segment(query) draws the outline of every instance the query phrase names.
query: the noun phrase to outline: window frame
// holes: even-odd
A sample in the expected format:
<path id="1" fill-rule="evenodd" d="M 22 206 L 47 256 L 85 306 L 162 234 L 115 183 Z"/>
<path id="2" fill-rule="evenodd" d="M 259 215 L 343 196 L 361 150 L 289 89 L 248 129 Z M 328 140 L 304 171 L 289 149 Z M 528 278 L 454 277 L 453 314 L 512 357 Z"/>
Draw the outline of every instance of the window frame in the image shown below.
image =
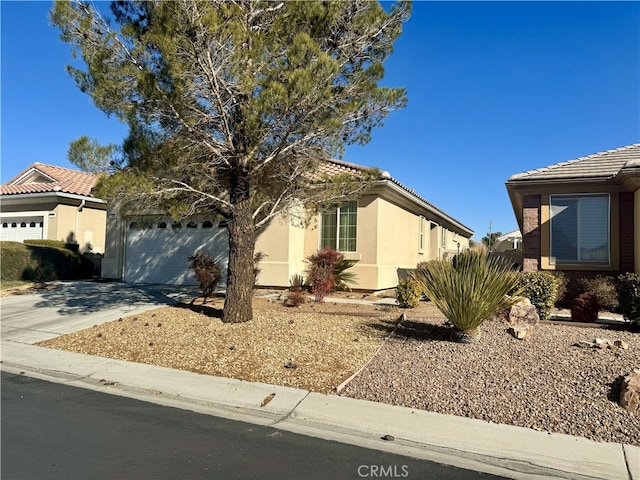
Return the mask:
<path id="1" fill-rule="evenodd" d="M 422 254 L 425 250 L 425 234 L 426 218 L 420 214 L 419 219 L 419 228 L 418 249 L 418 253 Z"/>
<path id="2" fill-rule="evenodd" d="M 353 253 L 357 252 L 358 242 L 357 234 L 358 226 L 358 212 L 359 206 L 357 200 L 351 200 L 338 205 L 333 209 L 320 214 L 319 231 L 319 248 L 329 247 L 344 253 Z M 354 205 L 353 213 L 355 216 L 355 236 L 353 239 L 354 246 L 353 250 L 340 249 L 341 237 L 341 210 L 343 210 L 345 205 Z M 335 245 L 325 245 L 324 229 L 325 225 L 325 218 L 329 215 L 335 216 Z M 346 242 L 350 239 L 343 239 L 343 242 Z"/>
<path id="3" fill-rule="evenodd" d="M 565 266 L 600 267 L 612 267 L 612 256 L 611 213 L 612 203 L 610 193 L 577 193 L 575 194 L 549 194 L 549 264 L 552 266 L 567 267 Z M 581 258 L 581 225 L 580 204 L 582 199 L 599 198 L 606 199 L 606 260 L 586 260 Z M 556 255 L 554 255 L 554 242 L 553 238 L 554 234 L 554 218 L 558 215 L 553 213 L 554 207 L 554 199 L 558 198 L 568 200 L 576 200 L 576 228 L 575 237 L 576 259 L 562 259 L 558 260 Z"/>

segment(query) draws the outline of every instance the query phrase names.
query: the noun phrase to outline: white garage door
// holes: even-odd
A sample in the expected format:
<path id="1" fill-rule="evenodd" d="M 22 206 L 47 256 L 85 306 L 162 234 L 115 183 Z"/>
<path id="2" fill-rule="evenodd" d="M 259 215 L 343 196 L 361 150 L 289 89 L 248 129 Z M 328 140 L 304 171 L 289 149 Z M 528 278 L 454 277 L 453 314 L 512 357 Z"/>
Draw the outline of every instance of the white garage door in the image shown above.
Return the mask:
<path id="1" fill-rule="evenodd" d="M 38 217 L 30 216 L 28 217 L 9 217 L 0 219 L 0 240 L 5 241 L 12 241 L 23 242 L 24 240 L 37 239 L 43 239 L 43 217 Z"/>
<path id="2" fill-rule="evenodd" d="M 129 220 L 126 226 L 126 240 L 124 280 L 129 283 L 165 284 L 176 285 L 197 285 L 196 279 L 189 267 L 188 257 L 199 251 L 208 254 L 219 262 L 223 270 L 223 279 L 225 279 L 228 260 L 228 236 L 227 229 L 219 226 L 218 221 L 199 221 L 180 226 L 169 219 L 152 222 L 152 224 Z"/>

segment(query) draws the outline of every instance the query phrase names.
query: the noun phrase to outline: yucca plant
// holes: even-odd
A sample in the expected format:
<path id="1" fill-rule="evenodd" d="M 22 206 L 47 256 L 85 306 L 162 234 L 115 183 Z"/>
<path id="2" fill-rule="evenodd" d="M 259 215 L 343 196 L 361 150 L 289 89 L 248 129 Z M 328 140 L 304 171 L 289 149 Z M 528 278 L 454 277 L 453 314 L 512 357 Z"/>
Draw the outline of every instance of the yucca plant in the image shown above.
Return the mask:
<path id="1" fill-rule="evenodd" d="M 465 251 L 451 260 L 437 260 L 419 266 L 412 274 L 430 300 L 434 303 L 451 324 L 462 334 L 474 336 L 479 335 L 479 328 L 485 320 L 502 309 L 507 308 L 518 301 L 519 292 L 517 288 L 519 273 L 512 268 L 512 264 L 501 257 L 489 256 L 483 252 Z M 507 296 L 511 292 L 512 297 Z"/>

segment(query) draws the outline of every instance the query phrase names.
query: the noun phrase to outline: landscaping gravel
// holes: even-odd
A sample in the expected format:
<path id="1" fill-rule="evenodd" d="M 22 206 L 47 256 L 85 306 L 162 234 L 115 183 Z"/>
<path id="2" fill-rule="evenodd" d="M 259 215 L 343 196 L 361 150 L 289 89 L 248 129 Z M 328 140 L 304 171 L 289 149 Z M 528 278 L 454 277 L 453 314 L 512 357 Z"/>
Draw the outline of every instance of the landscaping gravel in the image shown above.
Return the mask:
<path id="1" fill-rule="evenodd" d="M 533 336 L 524 340 L 518 340 L 507 333 L 507 325 L 498 319 L 483 323 L 480 340 L 465 345 L 451 340 L 451 332 L 437 310 L 418 319 L 408 310 L 408 317 L 367 366 L 343 391 L 343 395 L 355 398 L 530 428 L 585 437 L 593 440 L 640 445 L 640 411 L 634 414 L 622 408 L 618 403 L 620 382 L 623 376 L 640 367 L 640 333 L 546 324 L 539 324 Z M 595 338 L 625 341 L 628 348 L 582 348 L 575 345 L 581 342 L 593 342 Z"/>
<path id="2" fill-rule="evenodd" d="M 333 393 L 342 382 L 364 366 L 339 394 L 346 396 L 442 413 L 584 437 L 595 440 L 640 445 L 640 412 L 630 413 L 618 404 L 621 377 L 640 367 L 640 333 L 540 323 L 531 338 L 518 341 L 507 332 L 508 325 L 501 320 L 489 320 L 482 325 L 480 339 L 474 343 L 459 343 L 452 340 L 451 331 L 444 318 L 431 303 L 423 302 L 416 309 L 341 303 L 309 303 L 293 308 L 284 307 L 279 300 L 254 299 L 254 321 L 240 324 L 224 324 L 219 320 L 222 299 L 214 299 L 203 306 L 197 304 L 161 308 L 42 342 L 43 346 L 239 379 L 296 387 L 324 393 Z M 573 346 L 581 342 L 593 342 L 595 338 L 625 341 L 627 348 L 598 349 Z M 402 313 L 407 318 L 398 323 Z"/>

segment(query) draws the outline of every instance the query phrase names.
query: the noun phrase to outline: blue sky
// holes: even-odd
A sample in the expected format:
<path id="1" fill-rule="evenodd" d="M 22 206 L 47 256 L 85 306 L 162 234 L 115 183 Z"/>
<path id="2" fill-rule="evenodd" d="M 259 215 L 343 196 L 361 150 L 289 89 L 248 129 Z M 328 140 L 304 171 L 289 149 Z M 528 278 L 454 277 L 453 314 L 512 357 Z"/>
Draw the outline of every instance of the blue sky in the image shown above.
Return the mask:
<path id="1" fill-rule="evenodd" d="M 518 227 L 503 183 L 513 174 L 613 148 L 640 142 L 640 2 L 453 2 L 414 2 L 413 14 L 386 65 L 385 85 L 406 87 L 408 95 L 408 107 L 392 113 L 367 146 L 349 146 L 343 160 L 388 170 L 396 179 L 475 231 L 477 241 L 489 230 L 507 232 Z M 70 167 L 66 157 L 69 142 L 85 134 L 104 143 L 119 143 L 126 134 L 126 127 L 107 117 L 92 104 L 90 98 L 79 91 L 64 69 L 71 59 L 69 47 L 59 40 L 57 30 L 48 23 L 49 2 L 1 2 L 1 180 L 5 182 L 35 161 Z"/>

